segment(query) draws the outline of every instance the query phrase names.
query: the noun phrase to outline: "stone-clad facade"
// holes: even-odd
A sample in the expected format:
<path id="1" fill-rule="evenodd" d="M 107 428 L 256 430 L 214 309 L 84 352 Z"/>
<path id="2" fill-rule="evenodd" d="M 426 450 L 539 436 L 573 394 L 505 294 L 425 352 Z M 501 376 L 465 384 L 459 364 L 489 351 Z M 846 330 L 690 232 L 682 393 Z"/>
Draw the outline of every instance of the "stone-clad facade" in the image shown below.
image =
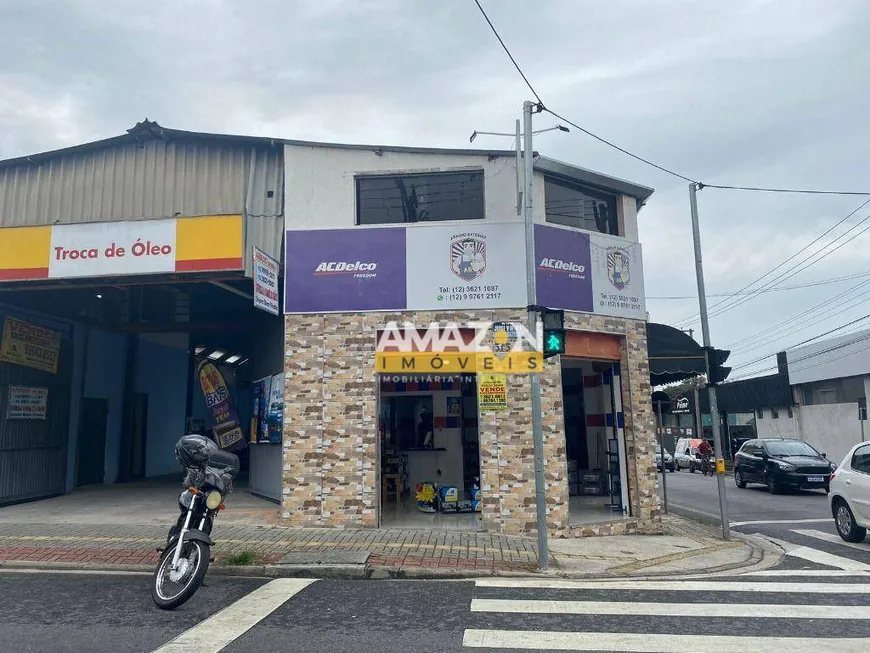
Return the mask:
<path id="1" fill-rule="evenodd" d="M 526 315 L 518 310 L 485 310 L 462 312 L 383 312 L 285 316 L 285 387 L 282 521 L 293 526 L 377 527 L 379 506 L 378 375 L 375 369 L 376 333 L 389 322 L 412 322 L 420 325 L 504 320 L 524 323 Z M 613 334 L 622 337 L 622 395 L 631 518 L 602 525 L 569 526 L 567 467 L 563 419 L 561 369 L 558 358 L 549 359 L 541 376 L 545 469 L 549 532 L 556 537 L 602 534 L 662 532 L 654 456 L 655 440 L 647 355 L 645 323 L 641 321 L 565 312 L 565 329 Z M 536 529 L 533 442 L 531 428 L 531 406 L 528 377 L 508 375 L 509 410 L 480 413 L 479 426 L 483 525 L 488 530 L 510 534 L 530 533 Z"/>

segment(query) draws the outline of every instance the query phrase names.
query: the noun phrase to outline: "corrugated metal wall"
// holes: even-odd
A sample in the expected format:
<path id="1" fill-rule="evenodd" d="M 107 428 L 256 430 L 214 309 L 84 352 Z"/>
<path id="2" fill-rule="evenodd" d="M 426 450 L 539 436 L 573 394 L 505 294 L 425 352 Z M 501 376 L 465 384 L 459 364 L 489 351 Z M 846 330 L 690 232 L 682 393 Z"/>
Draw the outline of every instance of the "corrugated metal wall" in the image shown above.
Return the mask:
<path id="1" fill-rule="evenodd" d="M 69 333 L 64 333 L 57 375 L 21 366 L 0 362 L 0 505 L 25 500 L 61 494 L 65 491 L 70 412 L 71 376 L 73 352 Z M 10 385 L 48 387 L 46 420 L 6 420 Z M 11 317 L 37 322 L 27 316 L 12 313 Z M 7 312 L 0 307 L 0 330 Z"/>
<path id="2" fill-rule="evenodd" d="M 276 258 L 280 258 L 283 222 L 283 149 L 256 144 L 248 147 L 202 140 L 154 140 L 113 146 L 98 150 L 63 154 L 43 162 L 0 169 L 0 226 L 19 226 L 102 221 L 153 219 L 179 215 L 191 216 L 247 213 L 246 242 L 248 253 L 251 246 L 257 246 Z"/>

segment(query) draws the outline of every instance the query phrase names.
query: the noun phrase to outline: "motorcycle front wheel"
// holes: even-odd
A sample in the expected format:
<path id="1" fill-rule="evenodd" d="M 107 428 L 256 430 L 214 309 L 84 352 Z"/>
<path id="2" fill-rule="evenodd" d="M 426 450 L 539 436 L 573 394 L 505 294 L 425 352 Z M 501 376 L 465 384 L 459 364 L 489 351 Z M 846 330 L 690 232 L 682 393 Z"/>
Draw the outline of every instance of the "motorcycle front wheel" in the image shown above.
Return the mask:
<path id="1" fill-rule="evenodd" d="M 210 557 L 209 547 L 204 543 L 194 540 L 184 541 L 178 569 L 173 571 L 172 562 L 177 545 L 177 541 L 164 550 L 159 561 L 152 580 L 151 592 L 154 603 L 161 609 L 170 610 L 177 608 L 191 598 L 203 581 L 209 565 Z"/>

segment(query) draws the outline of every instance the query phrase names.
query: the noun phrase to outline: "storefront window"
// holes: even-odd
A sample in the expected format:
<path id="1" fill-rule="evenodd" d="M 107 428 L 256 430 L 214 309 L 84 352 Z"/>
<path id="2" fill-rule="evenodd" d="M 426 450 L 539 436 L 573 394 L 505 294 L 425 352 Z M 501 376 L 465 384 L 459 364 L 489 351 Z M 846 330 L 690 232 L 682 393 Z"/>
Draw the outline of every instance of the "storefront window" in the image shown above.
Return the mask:
<path id="1" fill-rule="evenodd" d="M 481 220 L 485 218 L 484 175 L 482 171 L 457 172 L 379 176 L 361 176 L 356 178 L 357 208 L 357 225 L 450 221 L 455 220 Z"/>
<path id="2" fill-rule="evenodd" d="M 589 189 L 570 182 L 548 177 L 545 181 L 545 209 L 547 222 L 592 231 L 615 235 L 619 235 L 616 207 L 616 197 Z"/>

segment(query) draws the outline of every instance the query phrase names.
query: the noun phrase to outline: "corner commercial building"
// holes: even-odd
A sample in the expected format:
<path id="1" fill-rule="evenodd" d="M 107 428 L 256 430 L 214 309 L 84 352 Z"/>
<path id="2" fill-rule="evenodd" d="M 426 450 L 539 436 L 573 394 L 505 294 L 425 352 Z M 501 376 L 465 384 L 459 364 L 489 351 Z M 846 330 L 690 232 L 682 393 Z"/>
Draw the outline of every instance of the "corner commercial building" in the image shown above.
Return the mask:
<path id="1" fill-rule="evenodd" d="M 46 419 L 24 420 L 0 413 L 0 465 L 31 464 L 49 470 L 37 486 L 4 488 L 0 502 L 62 493 L 82 484 L 172 473 L 171 444 L 193 419 L 207 417 L 193 371 L 196 358 L 213 352 L 235 399 L 240 423 L 246 425 L 251 381 L 283 372 L 283 438 L 250 444 L 243 456 L 253 490 L 280 502 L 282 522 L 291 525 L 376 528 L 416 518 L 416 485 L 425 480 L 456 487 L 464 497 L 479 482 L 480 512 L 470 517 L 423 516 L 505 533 L 530 533 L 536 523 L 528 377 L 508 374 L 501 410 L 479 410 L 475 379 L 463 375 L 404 379 L 378 373 L 375 362 L 379 333 L 389 323 L 525 322 L 525 276 L 515 154 L 511 152 L 338 145 L 181 132 L 146 122 L 113 139 L 0 163 L 0 251 L 6 254 L 0 298 L 5 316 L 60 333 L 58 373 L 0 361 L 0 397 L 7 397 L 10 386 L 48 388 Z M 534 189 L 537 259 L 557 262 L 537 267 L 538 303 L 565 309 L 566 355 L 548 360 L 541 380 L 549 531 L 556 536 L 660 531 L 641 254 L 636 217 L 652 190 L 536 155 Z M 72 247 L 94 222 L 108 240 L 175 233 L 173 260 L 139 267 L 115 263 L 65 268 L 50 261 L 54 246 Z M 281 263 L 283 318 L 251 309 L 254 246 Z M 435 447 L 427 451 L 407 439 L 420 405 L 431 407 Z M 323 262 L 362 263 L 370 267 L 323 275 Z M 86 441 L 82 413 L 104 411 L 87 422 L 104 433 Z M 456 267 L 463 252 L 477 261 L 473 269 Z M 224 248 L 217 258 L 206 253 L 210 247 Z M 185 228 L 195 244 L 185 246 Z"/>

